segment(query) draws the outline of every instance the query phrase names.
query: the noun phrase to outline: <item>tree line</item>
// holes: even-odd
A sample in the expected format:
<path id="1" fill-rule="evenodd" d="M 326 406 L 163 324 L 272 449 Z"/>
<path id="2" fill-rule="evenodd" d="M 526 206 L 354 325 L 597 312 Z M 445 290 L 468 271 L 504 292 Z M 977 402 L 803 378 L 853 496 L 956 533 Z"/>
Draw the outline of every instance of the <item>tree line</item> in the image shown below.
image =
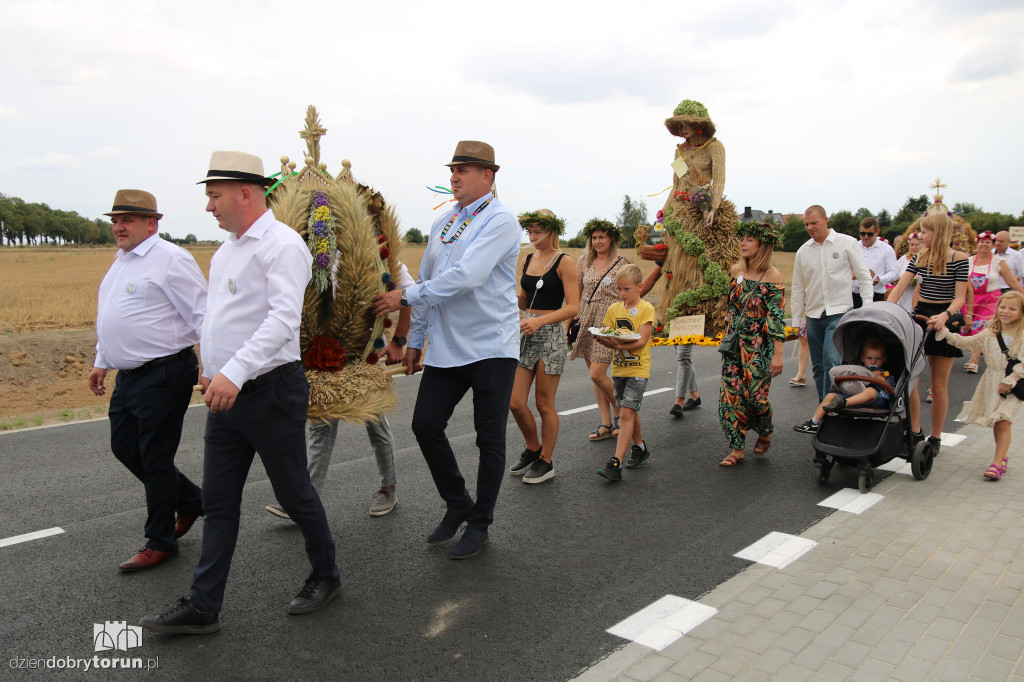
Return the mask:
<path id="1" fill-rule="evenodd" d="M 99 245 L 115 243 L 110 223 L 102 219 L 89 219 L 73 211 L 54 209 L 43 203 L 27 203 L 22 198 L 0 194 L 0 245 L 15 246 L 54 244 Z"/>

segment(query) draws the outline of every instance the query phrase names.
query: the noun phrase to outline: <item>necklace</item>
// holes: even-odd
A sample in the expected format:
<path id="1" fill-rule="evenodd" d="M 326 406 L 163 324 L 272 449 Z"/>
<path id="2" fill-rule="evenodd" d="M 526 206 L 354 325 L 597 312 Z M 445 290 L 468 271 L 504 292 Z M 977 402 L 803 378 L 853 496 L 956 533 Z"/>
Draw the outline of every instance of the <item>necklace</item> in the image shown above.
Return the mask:
<path id="1" fill-rule="evenodd" d="M 479 213 L 483 211 L 490 203 L 492 199 L 489 199 L 482 204 L 464 221 L 453 236 L 448 241 L 444 238 L 458 216 L 458 211 L 453 215 L 440 233 L 440 239 L 443 244 L 451 244 L 459 238 L 465 229 Z"/>

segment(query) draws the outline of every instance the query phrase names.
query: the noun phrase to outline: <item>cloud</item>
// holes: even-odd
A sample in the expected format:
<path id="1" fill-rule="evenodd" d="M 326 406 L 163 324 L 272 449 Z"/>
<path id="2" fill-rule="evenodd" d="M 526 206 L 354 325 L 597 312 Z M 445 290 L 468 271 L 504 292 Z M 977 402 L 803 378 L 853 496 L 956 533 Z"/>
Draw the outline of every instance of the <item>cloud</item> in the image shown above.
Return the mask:
<path id="1" fill-rule="evenodd" d="M 0 104 L 0 119 L 15 119 L 22 118 L 23 114 L 19 110 L 14 107 L 7 106 Z"/>
<path id="2" fill-rule="evenodd" d="M 124 148 L 118 145 L 103 145 L 105 146 L 98 147 L 88 152 L 88 156 L 91 158 L 100 159 L 115 159 L 120 157 L 124 154 L 125 150 Z"/>
<path id="3" fill-rule="evenodd" d="M 51 151 L 41 157 L 23 159 L 18 165 L 22 167 L 35 168 L 54 170 L 77 170 L 83 167 L 74 156 L 66 153 Z"/>
<path id="4" fill-rule="evenodd" d="M 949 75 L 953 82 L 972 83 L 985 81 L 1003 76 L 1018 75 L 1024 65 L 1024 52 L 1018 44 L 1007 42 L 1002 44 L 986 42 L 962 57 L 953 66 Z"/>

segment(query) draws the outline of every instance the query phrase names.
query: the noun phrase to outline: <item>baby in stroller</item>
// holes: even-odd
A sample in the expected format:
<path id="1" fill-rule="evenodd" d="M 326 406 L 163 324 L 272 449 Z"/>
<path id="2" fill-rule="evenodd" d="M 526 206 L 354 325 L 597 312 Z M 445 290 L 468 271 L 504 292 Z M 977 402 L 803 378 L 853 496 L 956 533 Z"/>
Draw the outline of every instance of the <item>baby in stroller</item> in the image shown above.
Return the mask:
<path id="1" fill-rule="evenodd" d="M 859 391 L 845 390 L 840 386 L 837 392 L 831 392 L 827 394 L 810 419 L 794 427 L 796 431 L 806 433 L 816 433 L 826 412 L 832 412 L 847 407 L 862 407 L 886 409 L 891 398 L 890 393 L 862 383 L 844 381 L 843 384 L 854 383 L 861 387 Z M 869 338 L 863 342 L 860 355 L 861 365 L 869 371 L 872 376 L 883 379 L 895 389 L 896 379 L 886 369 L 886 345 L 880 338 Z M 851 374 L 851 366 L 834 368 L 830 374 L 837 376 Z"/>

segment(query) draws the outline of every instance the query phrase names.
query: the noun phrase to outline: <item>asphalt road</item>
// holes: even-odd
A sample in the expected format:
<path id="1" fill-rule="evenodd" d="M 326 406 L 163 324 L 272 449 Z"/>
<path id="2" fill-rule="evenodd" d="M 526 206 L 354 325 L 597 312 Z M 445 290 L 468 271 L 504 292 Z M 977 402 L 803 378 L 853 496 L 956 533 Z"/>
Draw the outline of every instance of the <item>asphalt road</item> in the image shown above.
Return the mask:
<path id="1" fill-rule="evenodd" d="M 0 539 L 60 526 L 64 533 L 0 548 L 4 597 L 0 602 L 0 642 L 7 679 L 56 673 L 44 667 L 57 659 L 139 657 L 158 674 L 194 679 L 441 679 L 562 680 L 570 677 L 624 643 L 604 630 L 668 593 L 695 600 L 749 565 L 733 555 L 772 531 L 798 534 L 832 511 L 816 504 L 843 487 L 856 487 L 856 471 L 838 468 L 825 488 L 814 483 L 810 438 L 789 428 L 807 417 L 816 402 L 812 388 L 792 389 L 786 381 L 795 372 L 794 343 L 786 344 L 786 369 L 771 391 L 777 429 L 770 453 L 755 459 L 750 438 L 746 464 L 729 470 L 717 465 L 728 451 L 717 417 L 719 355 L 712 348 L 694 350 L 704 405 L 678 420 L 668 416 L 676 370 L 672 349 L 655 349 L 650 391 L 669 389 L 646 397 L 640 412 L 651 460 L 614 485 L 595 475 L 613 452 L 613 440 L 590 444 L 586 436 L 599 422 L 596 409 L 562 416 L 554 480 L 531 487 L 508 475 L 499 498 L 490 544 L 479 558 L 459 562 L 448 559 L 449 546 L 428 546 L 423 539 L 444 513 L 409 427 L 419 377 L 399 378 L 400 407 L 391 417 L 396 436 L 399 503 L 392 514 L 372 519 L 366 513 L 378 481 L 371 451 L 362 427 L 342 427 L 323 498 L 337 545 L 345 592 L 324 611 L 302 616 L 287 616 L 284 606 L 300 588 L 309 568 L 296 527 L 263 511 L 274 497 L 261 465 L 253 464 L 243 501 L 242 527 L 227 590 L 221 633 L 203 637 L 144 635 L 143 645 L 128 652 L 93 653 L 93 624 L 122 620 L 135 625 L 144 613 L 163 611 L 188 590 L 201 539 L 201 524 L 181 541 L 181 556 L 149 572 L 121 575 L 115 567 L 143 545 L 144 501 L 142 486 L 110 455 L 106 420 L 0 434 Z M 469 480 L 475 480 L 475 437 L 469 400 L 462 402 L 447 430 Z M 199 481 L 205 407 L 189 409 L 178 457 L 179 468 Z M 595 402 L 582 360 L 568 364 L 557 398 L 563 412 Z M 960 360 L 954 370 L 948 432 L 960 426 L 951 420 L 972 392 L 976 379 L 962 373 Z M 511 417 L 507 449 L 513 462 L 523 444 Z M 84 672 L 80 662 L 71 677 L 111 677 L 109 669 Z M 34 660 L 43 670 L 10 669 Z"/>

